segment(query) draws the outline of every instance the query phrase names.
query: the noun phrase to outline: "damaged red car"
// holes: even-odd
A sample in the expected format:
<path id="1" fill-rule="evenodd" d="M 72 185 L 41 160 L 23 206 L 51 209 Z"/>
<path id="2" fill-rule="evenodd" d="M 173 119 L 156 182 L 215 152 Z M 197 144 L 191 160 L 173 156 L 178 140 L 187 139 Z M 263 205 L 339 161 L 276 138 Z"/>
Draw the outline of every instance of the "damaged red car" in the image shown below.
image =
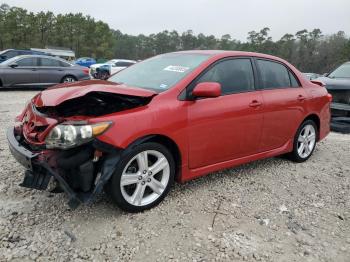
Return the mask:
<path id="1" fill-rule="evenodd" d="M 39 93 L 27 104 L 24 110 L 16 119 L 16 124 L 6 132 L 10 149 L 14 156 L 26 169 L 22 186 L 42 190 L 53 188 L 54 192 L 64 192 L 68 195 L 70 207 L 75 208 L 80 204 L 91 201 L 93 197 L 104 189 L 115 203 L 124 210 L 138 212 L 155 206 L 167 195 L 174 181 L 184 182 L 211 172 L 260 159 L 286 154 L 295 162 L 303 162 L 311 156 L 318 141 L 324 138 L 329 132 L 331 97 L 321 83 L 313 83 L 305 79 L 298 70 L 287 62 L 277 57 L 255 53 L 228 51 L 185 51 L 156 56 L 132 66 L 114 75 L 107 81 L 87 81 L 59 85 Z"/>

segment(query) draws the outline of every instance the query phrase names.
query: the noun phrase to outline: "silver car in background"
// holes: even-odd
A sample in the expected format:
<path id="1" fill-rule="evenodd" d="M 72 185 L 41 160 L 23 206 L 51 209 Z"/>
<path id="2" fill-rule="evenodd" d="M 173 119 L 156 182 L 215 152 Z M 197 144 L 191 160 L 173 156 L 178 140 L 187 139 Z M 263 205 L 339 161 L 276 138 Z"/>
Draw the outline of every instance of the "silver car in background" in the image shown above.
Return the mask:
<path id="1" fill-rule="evenodd" d="M 72 64 L 65 60 L 51 56 L 37 55 L 24 55 L 20 56 L 17 56 L 0 63 L 0 87 L 24 87 L 28 86 L 39 87 L 45 87 L 65 82 L 71 82 L 90 79 L 89 68 Z"/>

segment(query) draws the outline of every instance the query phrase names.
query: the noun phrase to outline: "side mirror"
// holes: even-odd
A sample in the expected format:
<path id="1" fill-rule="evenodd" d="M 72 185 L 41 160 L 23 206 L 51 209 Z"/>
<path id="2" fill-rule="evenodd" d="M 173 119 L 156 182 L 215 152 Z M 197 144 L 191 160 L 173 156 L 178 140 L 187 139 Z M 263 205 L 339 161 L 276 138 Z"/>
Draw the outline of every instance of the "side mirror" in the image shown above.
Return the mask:
<path id="1" fill-rule="evenodd" d="M 217 97 L 221 96 L 221 84 L 216 82 L 203 82 L 196 85 L 192 92 L 192 96 L 196 98 L 202 97 L 203 98 Z"/>
<path id="2" fill-rule="evenodd" d="M 328 77 L 329 73 L 324 73 L 323 75 L 324 77 Z"/>
<path id="3" fill-rule="evenodd" d="M 18 64 L 16 63 L 12 63 L 9 65 L 11 68 L 15 68 L 18 67 Z"/>

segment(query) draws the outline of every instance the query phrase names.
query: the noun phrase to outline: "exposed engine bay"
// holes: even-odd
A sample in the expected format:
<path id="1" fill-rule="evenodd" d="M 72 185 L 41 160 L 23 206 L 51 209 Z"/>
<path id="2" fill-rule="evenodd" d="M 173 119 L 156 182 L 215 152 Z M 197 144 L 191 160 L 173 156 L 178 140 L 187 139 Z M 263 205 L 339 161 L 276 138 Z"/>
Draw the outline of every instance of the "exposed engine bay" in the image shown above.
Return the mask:
<path id="1" fill-rule="evenodd" d="M 36 110 L 43 114 L 53 118 L 70 117 L 79 115 L 84 116 L 100 116 L 109 114 L 134 108 L 146 105 L 151 101 L 152 97 L 145 97 L 126 95 L 94 91 L 96 92 L 91 92 L 83 96 L 67 100 L 60 104 L 56 106 L 50 106 L 36 107 Z"/>

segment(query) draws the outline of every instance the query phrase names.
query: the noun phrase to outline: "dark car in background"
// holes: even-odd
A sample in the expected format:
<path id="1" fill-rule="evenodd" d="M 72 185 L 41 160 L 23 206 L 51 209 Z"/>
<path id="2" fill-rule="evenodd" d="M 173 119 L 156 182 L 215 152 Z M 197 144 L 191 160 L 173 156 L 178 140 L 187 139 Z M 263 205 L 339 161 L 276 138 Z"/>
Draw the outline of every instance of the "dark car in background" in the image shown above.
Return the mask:
<path id="1" fill-rule="evenodd" d="M 94 58 L 88 57 L 81 57 L 83 58 L 79 58 L 75 61 L 75 65 L 76 64 L 86 67 L 90 68 L 90 66 L 96 64 L 96 60 Z"/>
<path id="2" fill-rule="evenodd" d="M 80 80 L 86 80 L 90 79 L 89 70 L 87 67 L 83 67 L 78 65 L 74 65 L 65 60 L 56 57 L 37 55 L 26 55 L 22 56 L 18 56 L 10 59 L 0 64 L 0 86 L 5 87 L 23 87 L 27 86 L 44 87 L 53 85 L 59 83 L 68 82 L 72 82 Z"/>
<path id="3" fill-rule="evenodd" d="M 324 76 L 316 79 L 324 83 L 327 90 L 333 97 L 333 101 L 331 105 L 331 109 L 332 119 L 331 126 L 332 130 L 345 133 L 350 133 L 350 61 L 341 65 L 332 72 Z"/>
<path id="4" fill-rule="evenodd" d="M 11 58 L 21 55 L 49 55 L 43 52 L 30 50 L 22 50 L 12 49 L 8 49 L 0 52 L 0 63 L 1 63 Z"/>

